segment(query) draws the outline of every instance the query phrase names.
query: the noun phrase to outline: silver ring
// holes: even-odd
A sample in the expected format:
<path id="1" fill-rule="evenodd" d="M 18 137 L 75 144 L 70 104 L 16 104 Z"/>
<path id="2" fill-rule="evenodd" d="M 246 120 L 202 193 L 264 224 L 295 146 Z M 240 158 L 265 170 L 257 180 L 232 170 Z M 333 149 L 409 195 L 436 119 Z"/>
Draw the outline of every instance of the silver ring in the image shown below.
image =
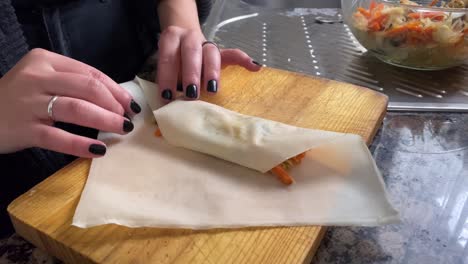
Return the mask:
<path id="1" fill-rule="evenodd" d="M 215 46 L 218 50 L 220 53 L 220 49 L 216 43 L 211 41 L 205 41 L 202 43 L 202 47 L 207 44 L 211 44 Z"/>
<path id="2" fill-rule="evenodd" d="M 60 96 L 53 96 L 50 100 L 48 104 L 47 110 L 49 118 L 54 121 L 55 121 L 54 117 L 53 116 L 53 106 L 55 102 L 58 98 Z"/>

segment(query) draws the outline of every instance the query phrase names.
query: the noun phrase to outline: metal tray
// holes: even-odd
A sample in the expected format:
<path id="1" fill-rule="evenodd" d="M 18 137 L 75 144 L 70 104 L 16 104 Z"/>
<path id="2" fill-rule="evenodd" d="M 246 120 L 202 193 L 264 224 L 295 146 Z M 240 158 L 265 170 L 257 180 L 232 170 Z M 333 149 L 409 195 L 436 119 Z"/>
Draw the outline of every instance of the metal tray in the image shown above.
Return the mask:
<path id="1" fill-rule="evenodd" d="M 218 1 L 204 28 L 207 37 L 213 40 L 223 47 L 241 49 L 266 66 L 288 70 L 356 84 L 384 93 L 389 96 L 389 111 L 441 111 L 468 112 L 468 64 L 448 70 L 427 72 L 404 69 L 386 64 L 367 54 L 365 49 L 356 41 L 346 24 L 341 21 L 341 10 L 337 8 L 267 8 L 238 1 Z"/>

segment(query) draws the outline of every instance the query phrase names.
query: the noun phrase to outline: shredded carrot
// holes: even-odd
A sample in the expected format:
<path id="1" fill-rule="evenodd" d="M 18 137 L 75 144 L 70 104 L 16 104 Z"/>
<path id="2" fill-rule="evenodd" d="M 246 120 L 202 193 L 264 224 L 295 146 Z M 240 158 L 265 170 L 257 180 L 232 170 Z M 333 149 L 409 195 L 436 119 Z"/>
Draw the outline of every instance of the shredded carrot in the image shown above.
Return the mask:
<path id="1" fill-rule="evenodd" d="M 385 7 L 386 6 L 382 3 L 378 4 L 373 10 L 373 11 L 377 11 L 381 12 Z"/>
<path id="2" fill-rule="evenodd" d="M 157 137 L 162 137 L 162 134 L 159 128 L 155 131 L 154 135 Z"/>
<path id="3" fill-rule="evenodd" d="M 381 28 L 379 23 L 372 23 L 370 24 L 369 24 L 368 28 L 372 31 L 377 32 L 375 31 L 380 31 Z"/>
<path id="4" fill-rule="evenodd" d="M 302 160 L 297 157 L 295 157 L 291 158 L 291 159 L 295 165 L 299 165 L 300 164 Z"/>
<path id="5" fill-rule="evenodd" d="M 433 0 L 430 4 L 429 6 L 434 6 L 441 0 Z"/>
<path id="6" fill-rule="evenodd" d="M 418 21 L 413 21 L 415 22 L 406 23 L 408 24 L 398 27 L 392 28 L 391 30 L 387 31 L 387 34 L 391 36 L 406 32 L 411 31 L 416 31 L 418 32 L 422 30 L 421 23 Z"/>
<path id="7" fill-rule="evenodd" d="M 370 4 L 370 11 L 374 10 L 377 6 L 376 2 L 373 0 L 372 0 Z"/>
<path id="8" fill-rule="evenodd" d="M 464 34 L 468 34 L 468 28 L 466 28 L 463 32 Z"/>
<path id="9" fill-rule="evenodd" d="M 401 27 L 397 27 L 390 29 L 392 30 L 387 31 L 387 35 L 389 36 L 393 36 L 398 35 L 404 33 L 408 31 L 408 28 L 403 26 Z"/>
<path id="10" fill-rule="evenodd" d="M 415 33 L 413 33 L 408 36 L 408 43 L 411 44 L 418 45 L 425 44 L 429 43 L 433 41 L 432 32 L 433 34 L 433 28 L 427 28 L 423 29 L 421 28 L 417 30 L 419 31 L 412 31 Z"/>
<path id="11" fill-rule="evenodd" d="M 379 31 L 385 28 L 385 23 L 388 19 L 388 15 L 386 14 L 382 14 L 382 10 L 384 9 L 384 5 L 383 4 L 379 4 L 374 8 L 372 9 L 370 18 L 368 18 L 369 22 L 368 23 L 368 28 L 372 31 Z"/>
<path id="12" fill-rule="evenodd" d="M 303 158 L 305 157 L 305 153 L 301 153 L 303 154 L 300 154 L 290 159 L 295 163 L 293 164 L 296 164 L 297 165 L 301 163 Z"/>
<path id="13" fill-rule="evenodd" d="M 306 155 L 306 153 L 304 152 L 296 156 L 297 157 L 302 160 Z"/>
<path id="14" fill-rule="evenodd" d="M 366 8 L 358 7 L 358 9 L 359 13 L 369 20 L 368 26 L 369 30 L 374 31 L 379 31 L 385 28 L 384 24 L 388 18 L 388 15 L 384 14 L 382 14 L 382 10 L 386 7 L 383 3 L 378 4 L 373 0 L 372 0 L 370 4 L 370 6 L 369 10 L 365 9 Z"/>
<path id="15" fill-rule="evenodd" d="M 440 12 L 425 12 L 421 13 L 409 13 L 408 16 L 409 17 L 413 19 L 428 18 L 435 21 L 441 21 L 443 20 L 445 16 L 444 13 Z"/>
<path id="16" fill-rule="evenodd" d="M 369 19 L 371 17 L 371 13 L 367 10 L 361 7 L 359 7 L 358 10 L 363 16 Z"/>
<path id="17" fill-rule="evenodd" d="M 384 28 L 384 25 L 386 21 L 388 18 L 388 16 L 386 15 L 380 15 L 376 17 L 371 20 L 370 23 L 378 23 L 380 27 L 380 28 Z"/>
<path id="18" fill-rule="evenodd" d="M 272 169 L 271 170 L 272 173 L 276 175 L 281 182 L 286 185 L 291 185 L 294 181 L 292 177 L 280 166 L 277 166 Z"/>
<path id="19" fill-rule="evenodd" d="M 297 159 L 299 162 L 299 164 L 306 155 L 305 151 L 304 153 L 302 153 L 296 156 L 295 159 Z"/>

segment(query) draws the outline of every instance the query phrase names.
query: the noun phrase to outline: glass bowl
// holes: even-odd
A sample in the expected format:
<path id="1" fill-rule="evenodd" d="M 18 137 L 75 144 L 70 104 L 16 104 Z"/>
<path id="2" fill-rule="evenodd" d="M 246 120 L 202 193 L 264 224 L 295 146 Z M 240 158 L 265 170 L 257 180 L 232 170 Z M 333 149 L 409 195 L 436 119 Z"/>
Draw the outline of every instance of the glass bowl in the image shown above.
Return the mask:
<path id="1" fill-rule="evenodd" d="M 398 1 L 368 0 L 342 0 L 342 8 L 345 21 L 355 37 L 369 52 L 386 63 L 402 67 L 420 70 L 439 70 L 461 65 L 468 61 L 468 8 L 445 8 L 440 5 L 429 7 L 430 1 L 412 1 L 421 5 L 402 4 Z M 468 0 L 455 0 L 463 2 Z"/>

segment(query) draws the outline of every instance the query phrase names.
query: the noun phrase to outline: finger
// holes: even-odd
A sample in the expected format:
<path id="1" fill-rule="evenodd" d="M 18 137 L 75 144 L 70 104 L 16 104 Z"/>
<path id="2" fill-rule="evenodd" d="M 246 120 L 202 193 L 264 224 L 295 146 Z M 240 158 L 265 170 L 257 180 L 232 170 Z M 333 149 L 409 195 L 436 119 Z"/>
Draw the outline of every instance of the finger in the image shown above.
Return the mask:
<path id="1" fill-rule="evenodd" d="M 159 49 L 157 81 L 160 91 L 160 95 L 164 100 L 169 101 L 175 98 L 177 90 L 178 75 L 180 63 L 180 38 L 176 28 L 169 27 L 169 28 L 165 30 L 161 36 L 159 43 Z"/>
<path id="2" fill-rule="evenodd" d="M 261 69 L 261 65 L 257 62 L 255 61 L 249 56 L 244 52 L 238 49 L 224 49 L 222 50 L 221 51 L 221 58 L 223 66 L 230 65 L 238 65 L 243 67 L 249 70 L 250 71 L 258 71 Z"/>
<path id="3" fill-rule="evenodd" d="M 141 112 L 141 108 L 139 104 L 135 102 L 129 92 L 115 82 L 109 77 L 100 71 L 86 64 L 70 58 L 58 54 L 52 53 L 51 60 L 52 66 L 55 71 L 61 72 L 65 72 L 74 73 L 90 76 L 104 84 L 104 85 L 112 94 L 116 100 L 120 103 L 127 113 L 134 113 L 136 114 Z"/>
<path id="4" fill-rule="evenodd" d="M 44 125 L 39 125 L 32 130 L 35 135 L 34 140 L 34 145 L 38 147 L 55 151 L 80 157 L 91 158 L 99 157 L 104 155 L 106 151 L 106 147 L 104 143 L 100 141 L 82 136 L 78 136 L 55 127 Z"/>
<path id="5" fill-rule="evenodd" d="M 56 95 L 70 97 L 85 100 L 117 114 L 121 116 L 125 113 L 125 111 L 121 104 L 116 100 L 110 91 L 106 88 L 102 82 L 89 75 L 88 76 L 72 73 L 53 73 L 47 80 L 47 84 L 45 90 L 48 94 L 53 96 Z"/>
<path id="6" fill-rule="evenodd" d="M 203 82 L 204 82 L 203 86 L 206 91 L 210 93 L 216 93 L 219 88 L 219 81 L 221 62 L 221 57 L 220 52 L 214 44 L 208 43 L 203 46 Z"/>
<path id="7" fill-rule="evenodd" d="M 125 117 L 109 111 L 91 103 L 83 100 L 67 97 L 58 97 L 54 103 L 52 109 L 52 116 L 55 121 L 64 122 L 97 129 L 101 131 L 111 132 L 121 134 L 125 134 L 132 131 L 134 127 L 133 123 Z"/>
<path id="8" fill-rule="evenodd" d="M 201 74 L 202 60 L 202 48 L 201 44 L 202 42 L 198 34 L 192 33 L 183 38 L 181 44 L 181 54 L 182 76 L 182 80 L 184 89 L 185 97 L 190 100 L 199 99 L 199 91 Z"/>

